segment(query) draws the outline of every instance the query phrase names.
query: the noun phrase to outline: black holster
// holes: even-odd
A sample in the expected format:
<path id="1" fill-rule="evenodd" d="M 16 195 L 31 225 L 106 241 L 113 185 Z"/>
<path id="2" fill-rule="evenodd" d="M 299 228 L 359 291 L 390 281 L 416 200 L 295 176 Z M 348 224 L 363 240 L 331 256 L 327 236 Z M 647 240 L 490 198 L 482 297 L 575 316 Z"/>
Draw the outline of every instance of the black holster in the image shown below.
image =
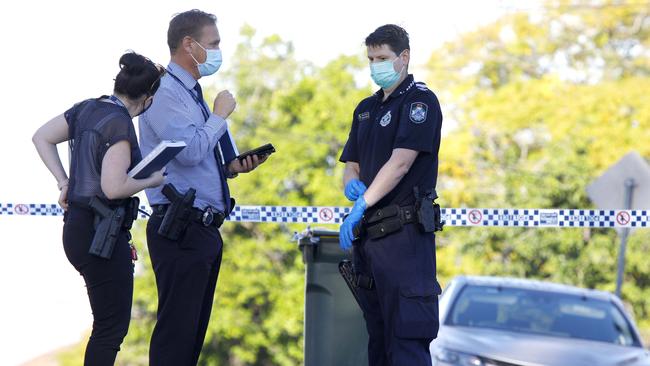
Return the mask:
<path id="1" fill-rule="evenodd" d="M 356 273 L 354 269 L 353 264 L 348 260 L 342 260 L 339 264 L 339 271 L 353 295 L 359 306 L 364 311 L 363 303 L 360 297 L 358 292 L 358 288 L 362 288 L 368 290 L 374 289 L 374 280 L 372 277 L 361 274 Z"/>
<path id="2" fill-rule="evenodd" d="M 445 223 L 442 219 L 440 206 L 435 201 L 438 197 L 434 188 L 422 194 L 420 194 L 418 187 L 414 187 L 415 203 L 416 214 L 420 229 L 424 232 L 433 232 L 442 231 Z"/>
<path id="3" fill-rule="evenodd" d="M 116 243 L 123 228 L 128 232 L 137 216 L 139 205 L 139 199 L 136 197 L 128 198 L 114 209 L 97 197 L 92 197 L 89 201 L 89 205 L 95 213 L 94 222 L 95 233 L 88 253 L 103 258 L 110 259 Z"/>
<path id="4" fill-rule="evenodd" d="M 184 194 L 179 193 L 172 184 L 168 183 L 163 187 L 162 192 L 170 202 L 157 233 L 167 239 L 176 241 L 183 237 L 192 217 L 192 211 L 196 193 L 195 189 L 191 188 Z"/>

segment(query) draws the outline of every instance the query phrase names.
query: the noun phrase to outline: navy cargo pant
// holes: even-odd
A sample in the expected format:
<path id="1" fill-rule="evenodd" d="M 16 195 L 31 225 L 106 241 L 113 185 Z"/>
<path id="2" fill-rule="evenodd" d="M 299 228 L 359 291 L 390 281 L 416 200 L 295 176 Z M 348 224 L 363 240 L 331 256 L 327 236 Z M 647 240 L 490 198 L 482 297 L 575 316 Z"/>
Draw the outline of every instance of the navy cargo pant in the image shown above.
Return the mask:
<path id="1" fill-rule="evenodd" d="M 408 224 L 397 232 L 378 239 L 362 238 L 360 243 L 354 246 L 354 265 L 357 272 L 373 277 L 375 285 L 371 290 L 359 288 L 364 316 L 369 336 L 368 355 L 370 366 L 430 366 L 432 363 L 429 350 L 429 344 L 437 335 L 439 326 L 438 317 L 438 296 L 441 292 L 436 276 L 435 242 L 433 233 L 422 233 L 416 224 Z"/>
<path id="2" fill-rule="evenodd" d="M 210 317 L 222 256 L 223 243 L 218 229 L 214 226 L 206 227 L 197 222 L 191 223 L 182 239 L 171 241 L 157 234 L 163 215 L 154 213 L 149 220 L 147 227 L 147 241 L 158 290 L 158 304 L 157 321 L 152 335 L 150 347 L 150 366 L 193 366 L 197 364 L 201 352 Z"/>

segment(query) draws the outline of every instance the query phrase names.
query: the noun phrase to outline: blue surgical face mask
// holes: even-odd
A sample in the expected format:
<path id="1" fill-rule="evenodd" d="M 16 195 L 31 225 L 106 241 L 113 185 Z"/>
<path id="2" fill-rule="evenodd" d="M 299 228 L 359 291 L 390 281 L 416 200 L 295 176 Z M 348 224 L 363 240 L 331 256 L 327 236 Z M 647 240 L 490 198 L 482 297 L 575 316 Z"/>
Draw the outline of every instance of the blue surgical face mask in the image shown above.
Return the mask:
<path id="1" fill-rule="evenodd" d="M 382 62 L 374 63 L 370 63 L 371 75 L 374 82 L 383 89 L 387 89 L 391 87 L 399 80 L 402 71 L 398 72 L 394 70 L 394 63 L 399 57 L 392 60 L 387 60 Z"/>
<path id="2" fill-rule="evenodd" d="M 206 53 L 206 61 L 203 63 L 199 63 L 190 52 L 191 56 L 197 64 L 200 76 L 208 76 L 213 74 L 217 72 L 220 67 L 222 63 L 222 54 L 220 49 L 206 49 L 197 42 L 195 41 L 196 44 L 203 49 Z"/>

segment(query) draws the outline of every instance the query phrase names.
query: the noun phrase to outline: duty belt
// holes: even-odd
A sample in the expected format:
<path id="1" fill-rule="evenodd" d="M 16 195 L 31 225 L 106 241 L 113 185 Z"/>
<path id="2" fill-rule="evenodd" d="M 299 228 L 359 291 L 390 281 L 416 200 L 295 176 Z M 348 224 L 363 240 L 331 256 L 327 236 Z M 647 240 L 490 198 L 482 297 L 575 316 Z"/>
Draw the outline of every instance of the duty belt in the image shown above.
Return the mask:
<path id="1" fill-rule="evenodd" d="M 215 210 L 208 206 L 204 211 L 198 208 L 193 207 L 192 209 L 191 220 L 199 223 L 206 227 L 214 225 L 217 229 L 221 227 L 225 219 L 225 215 L 222 211 Z M 158 205 L 152 205 L 153 214 L 164 215 L 170 204 L 160 204 Z"/>
<path id="2" fill-rule="evenodd" d="M 415 206 L 400 206 L 395 204 L 379 209 L 364 217 L 359 225 L 354 228 L 354 233 L 355 239 L 365 235 L 372 239 L 377 239 L 398 231 L 405 225 L 418 222 Z"/>

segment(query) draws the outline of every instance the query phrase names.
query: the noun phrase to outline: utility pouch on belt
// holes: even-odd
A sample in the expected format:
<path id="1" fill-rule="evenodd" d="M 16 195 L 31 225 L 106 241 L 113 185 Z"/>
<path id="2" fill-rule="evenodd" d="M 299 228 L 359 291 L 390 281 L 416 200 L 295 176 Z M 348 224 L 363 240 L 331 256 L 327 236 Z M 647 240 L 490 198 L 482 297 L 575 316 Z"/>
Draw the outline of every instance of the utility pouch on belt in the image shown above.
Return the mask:
<path id="1" fill-rule="evenodd" d="M 365 234 L 371 239 L 377 239 L 401 230 L 404 225 L 417 222 L 415 209 L 414 206 L 409 206 L 403 207 L 396 205 L 390 205 L 374 211 L 374 212 L 363 219 L 363 229 Z"/>
<path id="2" fill-rule="evenodd" d="M 442 231 L 445 222 L 441 220 L 441 213 L 440 206 L 434 200 L 438 198 L 437 193 L 433 190 L 428 191 L 424 194 L 420 195 L 418 187 L 414 187 L 414 192 L 416 205 L 415 206 L 419 225 L 423 232 L 431 232 Z"/>
<path id="3" fill-rule="evenodd" d="M 110 207 L 97 197 L 92 197 L 88 203 L 95 213 L 94 225 L 95 229 L 95 234 L 88 253 L 106 259 L 110 259 L 117 240 L 122 229 L 130 229 L 136 217 L 139 204 L 139 198 L 128 198 L 125 203 L 115 208 Z"/>
<path id="4" fill-rule="evenodd" d="M 195 198 L 196 190 L 191 188 L 183 195 L 179 193 L 170 182 L 163 187 L 162 192 L 170 202 L 170 204 L 166 211 L 160 226 L 158 230 L 158 234 L 170 240 L 177 240 L 183 236 L 190 223 L 192 216 L 192 210 Z"/>

